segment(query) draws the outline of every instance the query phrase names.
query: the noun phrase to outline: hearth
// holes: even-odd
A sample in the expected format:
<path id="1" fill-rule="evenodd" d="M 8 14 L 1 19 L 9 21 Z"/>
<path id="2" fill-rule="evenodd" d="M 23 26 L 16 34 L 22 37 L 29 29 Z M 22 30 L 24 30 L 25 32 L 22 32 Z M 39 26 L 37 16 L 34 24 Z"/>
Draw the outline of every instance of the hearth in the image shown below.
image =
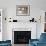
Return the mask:
<path id="1" fill-rule="evenodd" d="M 14 44 L 28 44 L 29 43 L 29 39 L 31 39 L 31 31 L 14 31 Z"/>

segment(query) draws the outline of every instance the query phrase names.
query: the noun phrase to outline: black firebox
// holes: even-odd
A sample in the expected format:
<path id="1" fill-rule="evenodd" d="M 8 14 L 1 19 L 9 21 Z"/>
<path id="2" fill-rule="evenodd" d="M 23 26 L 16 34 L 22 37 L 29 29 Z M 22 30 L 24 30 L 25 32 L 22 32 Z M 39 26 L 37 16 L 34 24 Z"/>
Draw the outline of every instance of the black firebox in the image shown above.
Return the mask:
<path id="1" fill-rule="evenodd" d="M 31 39 L 31 31 L 14 31 L 14 44 L 28 44 L 29 43 L 29 39 Z"/>

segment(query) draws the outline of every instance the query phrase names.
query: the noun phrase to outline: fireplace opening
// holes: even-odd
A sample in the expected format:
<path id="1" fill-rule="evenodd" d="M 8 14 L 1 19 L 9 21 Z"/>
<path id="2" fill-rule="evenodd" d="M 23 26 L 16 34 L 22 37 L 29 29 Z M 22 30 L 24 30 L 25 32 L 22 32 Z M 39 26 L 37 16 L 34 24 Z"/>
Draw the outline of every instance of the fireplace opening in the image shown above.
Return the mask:
<path id="1" fill-rule="evenodd" d="M 31 39 L 31 31 L 14 31 L 14 44 L 28 44 L 29 43 L 29 39 Z"/>

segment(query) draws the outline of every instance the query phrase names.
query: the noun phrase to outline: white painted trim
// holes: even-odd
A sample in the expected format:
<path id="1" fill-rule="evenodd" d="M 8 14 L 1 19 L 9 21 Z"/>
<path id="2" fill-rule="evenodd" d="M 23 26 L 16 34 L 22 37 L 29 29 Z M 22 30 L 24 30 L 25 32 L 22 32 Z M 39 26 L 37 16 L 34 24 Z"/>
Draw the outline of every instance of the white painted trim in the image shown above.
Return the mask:
<path id="1" fill-rule="evenodd" d="M 1 16 L 1 27 L 0 38 L 1 36 L 0 41 L 2 41 L 2 31 L 3 33 L 2 28 L 2 9 L 0 9 L 1 14 L 0 18 Z"/>

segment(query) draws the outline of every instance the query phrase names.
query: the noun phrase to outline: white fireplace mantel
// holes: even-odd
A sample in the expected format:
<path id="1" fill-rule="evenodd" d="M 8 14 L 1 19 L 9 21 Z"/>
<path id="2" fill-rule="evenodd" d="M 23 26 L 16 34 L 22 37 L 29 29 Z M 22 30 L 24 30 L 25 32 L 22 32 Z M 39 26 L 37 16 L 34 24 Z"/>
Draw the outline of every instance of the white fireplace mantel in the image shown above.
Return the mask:
<path id="1" fill-rule="evenodd" d="M 29 23 L 31 22 L 24 23 L 18 22 L 20 23 L 16 22 L 18 23 L 13 23 L 13 24 L 12 28 L 13 26 L 12 31 L 31 31 L 31 37 L 32 39 L 36 39 L 36 27 L 37 23 L 33 22 Z"/>

